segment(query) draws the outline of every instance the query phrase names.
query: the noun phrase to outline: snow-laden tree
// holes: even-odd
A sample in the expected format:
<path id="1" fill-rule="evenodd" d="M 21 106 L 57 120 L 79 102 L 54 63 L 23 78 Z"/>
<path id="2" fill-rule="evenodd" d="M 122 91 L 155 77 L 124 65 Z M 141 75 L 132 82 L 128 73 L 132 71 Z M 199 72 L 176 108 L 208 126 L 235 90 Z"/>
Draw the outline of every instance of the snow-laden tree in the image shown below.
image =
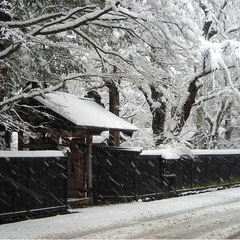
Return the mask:
<path id="1" fill-rule="evenodd" d="M 3 0 L 1 3 L 1 12 L 6 18 L 1 18 L 1 48 L 0 57 L 2 74 L 1 78 L 5 85 L 8 86 L 9 92 L 4 87 L 4 98 L 0 103 L 0 114 L 1 122 L 7 129 L 13 127 L 23 127 L 25 123 L 20 124 L 16 124 L 16 119 L 21 120 L 13 108 L 17 105 L 19 100 L 52 91 L 64 87 L 67 80 L 74 79 L 89 81 L 96 78 L 113 79 L 112 75 L 110 71 L 106 71 L 106 68 L 111 68 L 119 66 L 118 72 L 123 73 L 124 65 L 132 65 L 130 60 L 121 56 L 117 51 L 117 41 L 115 47 L 109 48 L 109 45 L 113 46 L 112 36 L 114 29 L 122 29 L 130 34 L 134 34 L 132 29 L 128 27 L 128 16 L 123 13 L 126 9 L 120 6 L 120 1 L 76 1 L 17 1 L 9 1 Z M 35 89 L 29 88 L 29 82 L 35 82 Z"/>
<path id="2" fill-rule="evenodd" d="M 240 45 L 239 38 L 239 24 L 236 17 L 239 13 L 239 1 L 199 1 L 199 4 L 192 2 L 193 9 L 199 8 L 202 10 L 197 18 L 195 17 L 203 31 L 203 53 L 202 72 L 209 72 L 210 74 L 204 76 L 198 80 L 198 94 L 193 113 L 194 121 L 196 125 L 195 146 L 199 148 L 211 148 L 220 147 L 231 148 L 239 146 L 239 134 L 238 130 L 239 116 L 238 106 L 239 106 L 239 49 Z"/>
<path id="3" fill-rule="evenodd" d="M 139 88 L 143 93 L 149 105 L 152 115 L 152 128 L 155 139 L 156 145 L 170 140 L 174 136 L 179 135 L 184 125 L 190 114 L 191 108 L 196 94 L 195 81 L 198 77 L 196 70 L 196 65 L 202 58 L 200 49 L 202 32 L 196 23 L 188 15 L 188 13 L 181 2 L 171 1 L 147 1 L 135 2 L 131 1 L 130 8 L 139 13 L 136 15 L 129 14 L 135 21 L 137 27 L 134 32 L 139 36 L 140 41 L 133 41 L 131 48 L 135 50 L 130 53 L 136 69 L 142 78 L 136 79 Z"/>
<path id="4" fill-rule="evenodd" d="M 237 108 L 239 96 L 238 86 L 239 38 L 238 8 L 239 3 L 233 0 L 229 1 L 218 0 L 180 1 L 172 0 L 154 1 L 150 0 L 140 1 L 135 0 L 107 1 L 56 1 L 52 0 L 44 1 L 11 1 L 1 0 L 1 7 L 1 40 L 1 50 L 0 54 L 1 68 L 1 80 L 5 83 L 1 90 L 0 115 L 1 121 L 8 127 L 16 125 L 13 120 L 14 110 L 18 100 L 64 87 L 67 80 L 73 79 L 86 82 L 85 89 L 90 89 L 116 88 L 120 94 L 120 114 L 141 126 L 149 124 L 149 117 L 142 120 L 139 114 L 150 114 L 139 106 L 146 106 L 140 93 L 144 96 L 152 116 L 152 128 L 156 145 L 182 139 L 191 132 L 193 146 L 204 147 L 215 147 L 223 135 L 225 140 L 230 139 L 232 130 L 238 123 L 238 112 Z M 25 90 L 27 82 L 36 81 L 37 89 Z M 127 89 L 133 91 L 128 96 Z"/>
<path id="5" fill-rule="evenodd" d="M 188 139 L 196 147 L 222 147 L 224 141 L 229 143 L 230 134 L 237 121 L 236 117 L 231 124 L 231 116 L 238 116 L 237 109 L 239 98 L 238 81 L 239 43 L 238 39 L 239 31 L 239 24 L 236 17 L 238 13 L 238 3 L 234 1 L 173 1 L 144 1 L 131 4 L 135 11 L 141 13 L 142 19 L 139 18 L 135 20 L 143 27 L 138 29 L 138 33 L 146 48 L 140 47 L 133 55 L 134 62 L 137 70 L 145 76 L 144 81 L 138 86 L 147 99 L 152 115 L 152 127 L 156 145 L 182 139 Z M 223 142 L 219 140 L 224 136 Z"/>

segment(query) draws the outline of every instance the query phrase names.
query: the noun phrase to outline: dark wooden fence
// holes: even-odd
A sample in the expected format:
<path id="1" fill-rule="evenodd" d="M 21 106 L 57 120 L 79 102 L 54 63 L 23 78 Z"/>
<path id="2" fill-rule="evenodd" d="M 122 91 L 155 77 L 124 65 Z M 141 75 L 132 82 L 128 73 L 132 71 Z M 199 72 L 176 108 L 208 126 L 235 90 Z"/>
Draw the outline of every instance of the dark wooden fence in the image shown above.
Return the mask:
<path id="1" fill-rule="evenodd" d="M 145 198 L 162 198 L 173 194 L 176 195 L 183 192 L 221 186 L 228 186 L 240 183 L 240 151 L 232 150 L 193 151 L 193 156 L 182 156 L 176 159 L 164 159 L 160 151 L 142 151 L 133 147 L 132 149 L 120 148 L 94 147 L 93 152 L 93 180 L 94 198 L 95 202 L 100 201 L 110 201 L 127 200 Z"/>
<path id="2" fill-rule="evenodd" d="M 138 174 L 138 169 L 136 165 L 138 159 L 141 151 L 140 149 L 132 149 L 104 147 L 94 147 L 93 150 L 93 198 L 95 202 L 101 200 L 115 200 L 132 199 L 136 194 L 136 181 Z"/>
<path id="3" fill-rule="evenodd" d="M 8 151 L 1 151 L 0 154 L 0 221 L 15 217 L 26 216 L 30 216 L 34 214 L 44 214 L 55 211 L 66 211 L 67 201 L 66 193 L 67 173 L 67 158 L 59 151 L 20 151 L 16 152 Z"/>

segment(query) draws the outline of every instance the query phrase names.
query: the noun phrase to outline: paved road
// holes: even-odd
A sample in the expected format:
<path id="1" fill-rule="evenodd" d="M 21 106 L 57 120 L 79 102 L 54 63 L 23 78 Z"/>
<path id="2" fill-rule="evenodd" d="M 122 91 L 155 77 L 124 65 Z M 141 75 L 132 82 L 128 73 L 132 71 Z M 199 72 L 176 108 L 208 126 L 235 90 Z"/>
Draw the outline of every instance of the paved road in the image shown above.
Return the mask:
<path id="1" fill-rule="evenodd" d="M 235 200 L 233 201 L 229 201 L 221 204 L 220 203 L 205 207 L 197 207 L 190 210 L 177 212 L 177 213 L 166 215 L 148 219 L 145 219 L 136 223 L 128 225 L 127 223 L 119 226 L 109 228 L 99 229 L 94 232 L 93 231 L 86 233 L 73 236 L 67 236 L 70 238 L 82 238 L 93 239 L 97 238 L 112 239 L 120 238 L 137 239 L 194 239 L 240 239 L 240 201 Z"/>

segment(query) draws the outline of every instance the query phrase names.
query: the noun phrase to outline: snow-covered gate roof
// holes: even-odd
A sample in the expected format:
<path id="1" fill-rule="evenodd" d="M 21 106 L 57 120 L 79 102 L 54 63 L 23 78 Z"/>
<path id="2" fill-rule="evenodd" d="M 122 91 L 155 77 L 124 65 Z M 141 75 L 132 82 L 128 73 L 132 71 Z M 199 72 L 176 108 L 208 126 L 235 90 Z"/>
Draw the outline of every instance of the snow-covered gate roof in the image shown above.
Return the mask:
<path id="1" fill-rule="evenodd" d="M 34 98 L 46 107 L 50 109 L 64 118 L 68 120 L 78 127 L 84 129 L 89 129 L 105 131 L 106 130 L 118 130 L 124 132 L 132 132 L 138 130 L 137 127 L 124 120 L 110 112 L 100 105 L 96 103 L 93 99 L 85 98 L 81 98 L 75 95 L 63 92 L 46 93 L 43 97 L 39 96 Z"/>

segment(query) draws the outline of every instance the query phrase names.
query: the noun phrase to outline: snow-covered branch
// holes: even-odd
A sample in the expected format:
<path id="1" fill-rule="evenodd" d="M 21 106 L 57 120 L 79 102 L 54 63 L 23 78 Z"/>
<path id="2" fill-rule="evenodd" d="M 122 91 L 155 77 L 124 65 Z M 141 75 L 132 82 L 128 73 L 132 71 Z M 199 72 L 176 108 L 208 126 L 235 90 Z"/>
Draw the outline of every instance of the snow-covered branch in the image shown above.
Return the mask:
<path id="1" fill-rule="evenodd" d="M 57 12 L 59 13 L 45 14 L 40 16 L 36 18 L 28 19 L 30 20 L 15 21 L 1 22 L 1 25 L 6 26 L 10 28 L 19 28 L 26 27 L 41 23 L 45 21 L 59 17 L 65 14 L 61 12 Z"/>
<path id="2" fill-rule="evenodd" d="M 195 101 L 194 106 L 198 106 L 202 104 L 204 102 L 214 99 L 218 99 L 222 97 L 223 96 L 233 96 L 235 95 L 235 91 L 231 88 L 230 87 L 226 87 L 223 89 L 215 89 L 209 93 L 205 95 L 200 97 Z"/>
<path id="3" fill-rule="evenodd" d="M 70 74 L 62 77 L 59 81 L 60 83 L 54 86 L 42 89 L 38 88 L 37 89 L 33 89 L 29 92 L 24 92 L 19 94 L 15 96 L 4 100 L 4 101 L 0 102 L 0 113 L 5 112 L 8 108 L 9 107 L 5 108 L 5 107 L 13 104 L 23 99 L 31 98 L 36 96 L 43 95 L 47 93 L 59 90 L 65 87 L 66 82 L 68 81 L 75 80 L 86 81 L 86 79 L 95 78 L 93 77 L 99 78 L 112 80 L 117 79 L 123 79 L 126 81 L 133 81 L 137 79 L 139 79 L 139 81 L 143 81 L 141 77 L 140 76 L 121 73 L 114 73 L 110 74 L 106 73 L 101 74 L 87 73 L 81 74 L 83 73 L 75 74 L 77 73 L 73 74 Z"/>
<path id="4" fill-rule="evenodd" d="M 238 33 L 240 29 L 240 25 L 237 25 L 233 26 L 226 31 L 228 34 L 234 33 Z"/>
<path id="5" fill-rule="evenodd" d="M 85 34 L 85 33 L 78 29 L 75 29 L 74 31 L 76 34 L 80 36 L 93 46 L 93 47 L 102 52 L 109 55 L 113 55 L 121 59 L 129 64 L 133 63 L 127 59 L 125 59 L 120 55 L 115 52 L 111 51 L 107 51 L 105 50 L 101 47 L 95 42 Z"/>
<path id="6" fill-rule="evenodd" d="M 3 59 L 8 57 L 15 52 L 20 49 L 21 45 L 21 43 L 18 43 L 14 45 L 11 45 L 2 51 L 0 51 L 0 59 Z"/>
<path id="7" fill-rule="evenodd" d="M 35 36 L 45 29 L 49 29 L 52 26 L 56 26 L 60 24 L 65 24 L 63 23 L 68 21 L 67 20 L 71 19 L 73 15 L 77 14 L 78 12 L 82 12 L 88 9 L 93 9 L 97 7 L 95 6 L 88 6 L 84 7 L 79 7 L 74 9 L 70 11 L 66 14 L 60 14 L 62 15 L 61 17 L 54 20 L 41 26 L 36 27 L 30 34 L 34 36 Z M 55 34 L 53 33 L 48 33 L 51 34 Z M 67 30 L 69 30 L 68 28 Z"/>
<path id="8" fill-rule="evenodd" d="M 75 29 L 79 27 L 97 19 L 103 15 L 113 10 L 113 7 L 111 6 L 106 6 L 104 9 L 100 10 L 96 10 L 90 13 L 86 13 L 86 14 L 78 18 L 71 21 L 68 21 L 60 24 L 56 24 L 52 26 L 47 26 L 49 25 L 43 26 L 40 30 L 38 29 L 35 34 L 35 31 L 33 31 L 33 35 L 46 35 L 59 33 L 61 32 Z M 120 4 L 117 1 L 116 6 Z"/>
<path id="9" fill-rule="evenodd" d="M 4 107 L 11 105 L 16 102 L 21 101 L 19 100 L 30 98 L 41 95 L 58 90 L 64 87 L 65 85 L 65 81 L 60 81 L 62 82 L 57 85 L 56 86 L 43 89 L 37 88 L 38 89 L 33 89 L 29 92 L 20 94 L 5 100 L 1 102 L 0 103 L 0 113 L 2 113 L 9 109 L 8 107 L 6 108 Z"/>
<path id="10" fill-rule="evenodd" d="M 97 7 L 95 6 L 87 6 L 83 7 L 78 7 L 73 9 L 66 14 L 65 12 L 60 12 L 48 14 L 44 14 L 35 18 L 32 18 L 27 20 L 17 21 L 13 21 L 1 22 L 0 21 L 1 25 L 6 26 L 10 28 L 20 28 L 27 27 L 42 23 L 43 22 L 48 21 L 52 19 L 56 19 L 51 22 L 46 24 L 45 27 L 51 26 L 51 25 L 63 22 L 72 17 L 73 15 L 78 13 L 79 12 L 83 12 L 87 10 L 92 10 Z"/>
<path id="11" fill-rule="evenodd" d="M 99 78 L 111 80 L 119 79 L 123 80 L 127 82 L 144 82 L 143 76 L 132 73 L 125 73 L 117 72 L 115 73 L 88 73 L 70 74 L 62 77 L 63 82 L 64 81 L 77 80 L 86 81 L 86 79 L 95 78 Z"/>

